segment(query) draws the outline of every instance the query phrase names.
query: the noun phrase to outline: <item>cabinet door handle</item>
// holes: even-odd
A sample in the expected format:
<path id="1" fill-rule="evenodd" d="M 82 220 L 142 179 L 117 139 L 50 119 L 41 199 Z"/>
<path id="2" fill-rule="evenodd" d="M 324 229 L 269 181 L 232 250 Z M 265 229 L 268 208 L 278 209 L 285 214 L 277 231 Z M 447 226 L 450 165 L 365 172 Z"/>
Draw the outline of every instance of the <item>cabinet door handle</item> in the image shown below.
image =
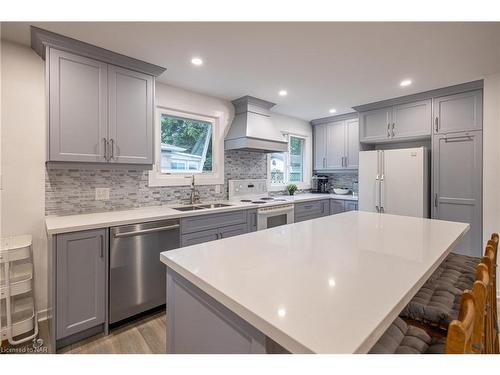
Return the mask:
<path id="1" fill-rule="evenodd" d="M 390 123 L 388 123 L 387 126 L 387 137 L 390 137 Z"/>
<path id="2" fill-rule="evenodd" d="M 104 148 L 104 158 L 107 162 L 108 161 L 107 154 L 107 148 L 108 142 L 106 138 L 103 138 Z"/>
<path id="3" fill-rule="evenodd" d="M 325 168 L 326 164 L 326 159 L 324 156 L 323 161 L 323 168 Z"/>
<path id="4" fill-rule="evenodd" d="M 439 194 L 435 193 L 434 200 L 434 205 L 437 209 L 438 205 L 438 195 Z"/>
<path id="5" fill-rule="evenodd" d="M 101 236 L 101 240 L 100 255 L 101 258 L 104 258 L 104 236 Z"/>
<path id="6" fill-rule="evenodd" d="M 393 121 L 391 130 L 392 134 L 392 136 L 393 138 L 395 134 L 394 130 L 395 124 Z"/>
<path id="7" fill-rule="evenodd" d="M 439 120 L 437 116 L 435 118 L 435 132 L 438 132 L 439 126 Z"/>
<path id="8" fill-rule="evenodd" d="M 110 146 L 111 152 L 110 159 L 114 159 L 114 140 L 111 138 L 109 142 L 110 142 L 111 145 Z"/>

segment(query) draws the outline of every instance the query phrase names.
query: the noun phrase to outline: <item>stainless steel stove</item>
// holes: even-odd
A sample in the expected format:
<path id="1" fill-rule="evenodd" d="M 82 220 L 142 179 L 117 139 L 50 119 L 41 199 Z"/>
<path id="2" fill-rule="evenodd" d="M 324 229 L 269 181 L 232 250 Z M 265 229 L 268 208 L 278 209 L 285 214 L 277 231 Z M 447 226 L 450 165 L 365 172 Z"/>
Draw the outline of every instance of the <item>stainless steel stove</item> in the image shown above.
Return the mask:
<path id="1" fill-rule="evenodd" d="M 289 202 L 283 198 L 276 198 L 269 196 L 267 188 L 267 179 L 245 179 L 243 180 L 229 180 L 228 184 L 229 186 L 228 197 L 230 201 L 235 201 L 252 203 L 258 206 L 257 215 L 257 228 L 260 230 L 282 225 L 289 224 L 294 222 L 294 204 Z"/>

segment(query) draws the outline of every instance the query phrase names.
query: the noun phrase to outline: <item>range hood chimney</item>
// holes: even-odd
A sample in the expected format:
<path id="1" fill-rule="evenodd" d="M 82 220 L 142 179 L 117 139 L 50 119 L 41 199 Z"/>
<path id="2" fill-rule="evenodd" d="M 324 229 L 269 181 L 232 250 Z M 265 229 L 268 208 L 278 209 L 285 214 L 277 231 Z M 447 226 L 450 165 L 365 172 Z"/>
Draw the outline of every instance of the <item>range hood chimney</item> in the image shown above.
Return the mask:
<path id="1" fill-rule="evenodd" d="M 235 116 L 228 133 L 225 138 L 225 150 L 243 150 L 268 153 L 275 152 L 287 152 L 287 143 L 284 139 L 283 135 L 272 125 L 270 109 L 276 104 L 249 96 L 245 96 L 231 102 L 235 107 Z"/>

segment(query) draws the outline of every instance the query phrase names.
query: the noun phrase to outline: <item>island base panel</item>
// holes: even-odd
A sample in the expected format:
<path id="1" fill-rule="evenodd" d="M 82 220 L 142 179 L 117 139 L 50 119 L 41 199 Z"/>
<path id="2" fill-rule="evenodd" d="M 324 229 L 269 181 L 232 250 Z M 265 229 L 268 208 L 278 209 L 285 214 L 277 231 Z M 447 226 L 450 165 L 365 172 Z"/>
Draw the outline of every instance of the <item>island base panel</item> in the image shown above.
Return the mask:
<path id="1" fill-rule="evenodd" d="M 266 354 L 266 336 L 258 330 L 171 269 L 167 267 L 167 308 L 167 353 L 176 354 Z"/>

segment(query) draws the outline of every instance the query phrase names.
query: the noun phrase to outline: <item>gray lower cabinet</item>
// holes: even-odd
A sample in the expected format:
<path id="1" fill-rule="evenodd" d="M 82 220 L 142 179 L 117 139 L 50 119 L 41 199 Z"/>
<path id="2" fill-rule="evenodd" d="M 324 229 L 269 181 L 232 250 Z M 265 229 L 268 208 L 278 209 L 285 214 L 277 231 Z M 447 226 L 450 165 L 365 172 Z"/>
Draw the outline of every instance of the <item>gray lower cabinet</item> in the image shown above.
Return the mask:
<path id="1" fill-rule="evenodd" d="M 105 323 L 106 318 L 107 276 L 108 233 L 107 229 L 98 229 L 57 235 L 56 242 L 56 309 L 55 313 L 56 325 L 56 339 L 59 340 Z"/>
<path id="2" fill-rule="evenodd" d="M 433 139 L 433 187 L 432 217 L 437 219 L 470 223 L 470 230 L 454 250 L 459 253 L 479 257 L 482 253 L 482 130 L 456 133 L 435 135 Z"/>
<path id="3" fill-rule="evenodd" d="M 195 216 L 181 219 L 181 247 L 188 246 L 243 234 L 247 233 L 253 230 L 254 224 L 256 229 L 256 210 L 242 210 L 223 213 L 206 215 Z"/>
<path id="4" fill-rule="evenodd" d="M 358 202 L 356 201 L 342 200 L 333 199 L 330 203 L 330 215 L 332 215 L 349 211 L 357 211 L 358 209 Z"/>
<path id="5" fill-rule="evenodd" d="M 140 164 L 153 164 L 153 110 L 154 80 L 153 76 L 118 67 L 72 53 L 48 47 L 48 67 L 47 71 L 49 120 L 48 133 L 48 162 L 78 162 Z"/>
<path id="6" fill-rule="evenodd" d="M 344 201 L 340 200 L 331 200 L 330 205 L 330 215 L 332 215 L 344 212 Z"/>
<path id="7" fill-rule="evenodd" d="M 344 201 L 344 212 L 351 211 L 357 211 L 358 209 L 358 203 L 353 201 Z"/>
<path id="8" fill-rule="evenodd" d="M 434 134 L 443 134 L 453 132 L 458 132 L 472 130 L 482 130 L 482 90 L 477 90 L 441 97 L 435 98 L 433 104 L 434 128 Z"/>
<path id="9" fill-rule="evenodd" d="M 294 209 L 294 221 L 299 222 L 313 219 L 329 215 L 330 213 L 330 199 L 321 200 L 306 202 L 296 203 Z"/>

